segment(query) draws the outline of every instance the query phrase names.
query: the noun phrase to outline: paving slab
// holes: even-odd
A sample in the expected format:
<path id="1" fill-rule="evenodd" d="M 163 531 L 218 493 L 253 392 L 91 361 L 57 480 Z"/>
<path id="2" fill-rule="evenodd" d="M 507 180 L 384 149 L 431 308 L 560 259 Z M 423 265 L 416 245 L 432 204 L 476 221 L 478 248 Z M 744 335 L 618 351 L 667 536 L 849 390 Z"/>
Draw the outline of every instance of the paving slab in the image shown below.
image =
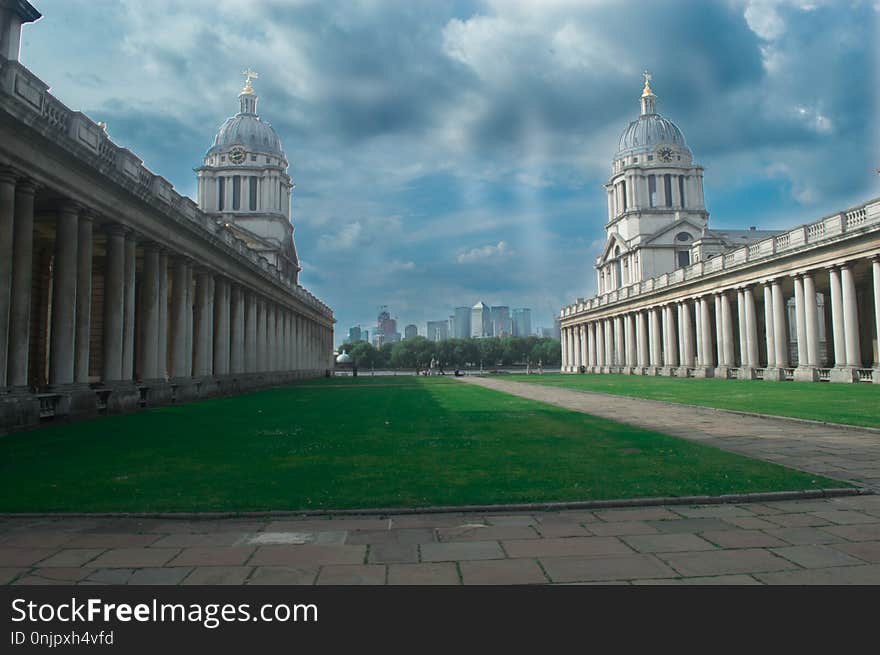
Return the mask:
<path id="1" fill-rule="evenodd" d="M 249 585 L 313 585 L 319 571 L 317 567 L 275 566 L 262 566 L 256 568 L 246 582 Z"/>
<path id="2" fill-rule="evenodd" d="M 244 565 L 257 548 L 251 546 L 221 546 L 217 547 L 196 547 L 183 549 L 174 559 L 169 562 L 169 566 L 237 566 Z"/>
<path id="3" fill-rule="evenodd" d="M 356 545 L 308 545 L 295 546 L 263 546 L 258 548 L 248 563 L 255 566 L 297 566 L 345 564 L 356 564 L 363 563 L 366 553 L 366 546 Z"/>
<path id="4" fill-rule="evenodd" d="M 315 584 L 322 585 L 385 585 L 386 569 L 384 565 L 361 565 L 332 565 L 322 567 Z"/>
<path id="5" fill-rule="evenodd" d="M 135 571 L 131 568 L 115 568 L 113 569 L 99 569 L 93 570 L 84 581 L 101 584 L 114 585 L 125 585 Z"/>
<path id="6" fill-rule="evenodd" d="M 650 534 L 655 534 L 660 533 L 658 529 L 643 521 L 618 521 L 620 522 L 602 523 L 593 523 L 586 526 L 589 533 L 595 536 L 620 536 Z"/>
<path id="7" fill-rule="evenodd" d="M 624 521 L 628 522 L 670 519 L 680 519 L 681 515 L 669 509 L 658 507 L 646 507 L 644 508 L 628 508 L 604 510 L 598 510 L 593 512 L 600 520 L 608 522 L 619 521 Z"/>
<path id="8" fill-rule="evenodd" d="M 626 544 L 638 552 L 647 553 L 680 552 L 688 551 L 711 550 L 717 548 L 713 544 L 691 533 L 674 534 L 639 535 L 627 536 L 621 538 Z"/>
<path id="9" fill-rule="evenodd" d="M 369 550 L 368 561 L 373 564 L 404 563 L 413 563 L 419 561 L 419 544 L 386 543 L 380 544 L 371 544 Z"/>
<path id="10" fill-rule="evenodd" d="M 603 556 L 632 554 L 633 550 L 616 537 L 572 537 L 548 539 L 503 541 L 503 546 L 508 555 L 513 558 L 528 558 L 574 556 Z"/>
<path id="11" fill-rule="evenodd" d="M 782 528 L 766 530 L 767 534 L 782 540 L 792 545 L 828 544 L 846 541 L 843 537 L 834 535 L 822 529 L 813 527 L 796 527 L 792 528 Z"/>
<path id="12" fill-rule="evenodd" d="M 586 527 L 574 522 L 564 521 L 558 522 L 543 522 L 535 527 L 543 538 L 554 538 L 584 536 L 588 536 L 591 534 Z"/>
<path id="13" fill-rule="evenodd" d="M 54 555 L 39 562 L 34 566 L 41 567 L 79 567 L 83 566 L 103 553 L 105 549 L 90 549 L 68 548 L 59 551 Z"/>
<path id="14" fill-rule="evenodd" d="M 30 566 L 55 554 L 59 550 L 52 548 L 6 548 L 0 547 L 0 567 L 22 567 Z"/>
<path id="15" fill-rule="evenodd" d="M 421 563 L 419 564 L 389 564 L 388 569 L 388 576 L 387 581 L 389 585 L 460 585 L 459 574 L 455 563 Z"/>
<path id="16" fill-rule="evenodd" d="M 869 563 L 880 563 L 880 541 L 864 541 L 862 542 L 851 542 L 831 544 L 830 547 Z"/>
<path id="17" fill-rule="evenodd" d="M 539 559 L 544 570 L 553 582 L 568 582 L 613 581 L 650 578 L 669 578 L 677 576 L 676 572 L 653 555 L 635 554 L 629 556 L 607 557 L 544 557 Z"/>
<path id="18" fill-rule="evenodd" d="M 109 549 L 145 547 L 155 543 L 160 539 L 160 535 L 156 534 L 114 533 L 87 533 L 76 536 L 66 543 L 64 547 L 77 548 L 105 548 Z"/>
<path id="19" fill-rule="evenodd" d="M 90 562 L 90 566 L 98 568 L 111 568 L 115 567 L 122 568 L 157 567 L 168 562 L 179 553 L 180 549 L 162 548 L 119 548 L 106 551 L 98 557 Z"/>
<path id="20" fill-rule="evenodd" d="M 790 546 L 772 549 L 773 553 L 783 557 L 805 568 L 822 568 L 838 566 L 863 565 L 863 561 L 831 547 L 823 545 L 803 545 L 799 546 Z"/>
<path id="21" fill-rule="evenodd" d="M 749 575 L 739 574 L 741 575 L 725 575 L 705 577 L 662 579 L 633 580 L 631 584 L 638 585 L 669 585 L 682 586 L 705 585 L 727 585 L 740 586 L 745 585 L 752 586 L 763 584 Z"/>
<path id="22" fill-rule="evenodd" d="M 506 559 L 504 560 L 468 561 L 459 564 L 464 585 L 507 585 L 546 584 L 548 580 L 534 559 Z"/>
<path id="23" fill-rule="evenodd" d="M 867 565 L 863 566 L 852 566 L 815 569 L 805 569 L 790 571 L 766 573 L 756 573 L 755 577 L 766 584 L 783 585 L 880 585 L 880 565 Z"/>
<path id="24" fill-rule="evenodd" d="M 779 538 L 758 530 L 742 530 L 709 531 L 701 534 L 703 538 L 723 548 L 747 548 L 778 547 L 785 546 L 787 543 Z"/>
<path id="25" fill-rule="evenodd" d="M 253 570 L 250 566 L 198 566 L 192 570 L 181 583 L 183 585 L 239 585 L 243 584 Z"/>
<path id="26" fill-rule="evenodd" d="M 686 519 L 659 521 L 651 521 L 647 524 L 664 533 L 698 533 L 710 531 L 732 530 L 736 527 L 718 518 L 690 518 Z"/>
<path id="27" fill-rule="evenodd" d="M 192 567 L 148 567 L 135 570 L 129 579 L 127 584 L 132 585 L 177 585 L 192 572 Z"/>
<path id="28" fill-rule="evenodd" d="M 28 571 L 29 567 L 11 567 L 5 566 L 0 568 L 0 584 L 8 584 Z"/>
<path id="29" fill-rule="evenodd" d="M 467 526 L 444 528 L 438 528 L 436 532 L 438 541 L 443 542 L 468 541 L 491 541 L 521 539 L 537 539 L 541 537 L 540 533 L 529 525 L 496 526 L 492 525 L 473 525 Z"/>
<path id="30" fill-rule="evenodd" d="M 498 559 L 506 557 L 497 541 L 471 541 L 467 542 L 439 543 L 423 544 L 420 548 L 422 562 L 460 561 L 492 559 Z"/>
<path id="31" fill-rule="evenodd" d="M 742 549 L 740 550 L 722 550 L 680 553 L 666 553 L 657 555 L 682 576 L 703 576 L 774 571 L 796 568 L 795 564 L 764 549 Z"/>
<path id="32" fill-rule="evenodd" d="M 880 521 L 879 523 L 836 526 L 823 528 L 824 531 L 832 535 L 843 538 L 850 541 L 869 541 L 880 540 Z"/>

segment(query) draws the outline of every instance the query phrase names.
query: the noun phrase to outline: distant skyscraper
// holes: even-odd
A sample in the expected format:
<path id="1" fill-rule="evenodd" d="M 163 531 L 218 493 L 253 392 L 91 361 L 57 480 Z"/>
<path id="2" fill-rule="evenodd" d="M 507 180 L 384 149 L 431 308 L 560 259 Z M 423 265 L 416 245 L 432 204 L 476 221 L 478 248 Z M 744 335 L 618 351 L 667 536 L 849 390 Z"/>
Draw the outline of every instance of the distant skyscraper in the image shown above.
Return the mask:
<path id="1" fill-rule="evenodd" d="M 449 315 L 447 323 L 448 323 L 447 332 L 448 338 L 454 338 L 455 334 L 455 319 L 454 315 Z"/>
<path id="2" fill-rule="evenodd" d="M 528 308 L 519 308 L 512 311 L 513 336 L 522 337 L 530 336 L 532 332 L 531 323 L 531 310 Z"/>
<path id="3" fill-rule="evenodd" d="M 481 301 L 474 305 L 471 311 L 471 337 L 476 338 L 481 338 L 491 336 L 492 332 L 491 311 L 488 305 Z"/>
<path id="4" fill-rule="evenodd" d="M 404 334 L 404 339 L 409 339 L 418 336 L 418 327 L 414 324 L 410 324 L 405 327 Z"/>
<path id="5" fill-rule="evenodd" d="M 392 318 L 388 310 L 387 306 L 382 306 L 377 318 L 377 328 L 374 334 L 374 345 L 380 346 L 384 343 L 390 342 L 391 343 L 400 341 L 400 334 L 397 330 L 397 321 Z"/>
<path id="6" fill-rule="evenodd" d="M 427 338 L 433 341 L 442 341 L 448 339 L 448 320 L 441 320 L 439 321 L 428 321 L 427 326 Z"/>
<path id="7" fill-rule="evenodd" d="M 454 326 L 451 332 L 452 336 L 457 339 L 465 339 L 471 337 L 471 315 L 472 311 L 470 307 L 456 307 L 454 311 Z"/>
<path id="8" fill-rule="evenodd" d="M 351 342 L 357 341 L 362 339 L 362 331 L 360 326 L 354 326 L 349 329 L 348 341 Z"/>
<path id="9" fill-rule="evenodd" d="M 506 337 L 512 335 L 512 329 L 509 306 L 493 306 L 491 309 L 491 322 L 492 328 L 491 335 L 497 337 Z"/>
<path id="10" fill-rule="evenodd" d="M 361 339 L 369 342 L 369 331 L 367 330 L 362 330 L 361 335 Z"/>

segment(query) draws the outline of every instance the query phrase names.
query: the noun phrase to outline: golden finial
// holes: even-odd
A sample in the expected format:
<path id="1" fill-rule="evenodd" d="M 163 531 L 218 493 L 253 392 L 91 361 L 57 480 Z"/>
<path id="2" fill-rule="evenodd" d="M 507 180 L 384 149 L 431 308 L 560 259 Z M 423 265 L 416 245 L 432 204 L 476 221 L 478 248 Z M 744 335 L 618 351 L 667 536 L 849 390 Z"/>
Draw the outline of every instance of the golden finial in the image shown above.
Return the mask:
<path id="1" fill-rule="evenodd" d="M 244 87 L 241 93 L 249 94 L 253 94 L 254 91 L 251 85 L 251 79 L 258 79 L 258 74 L 249 68 L 248 68 L 240 72 L 246 77 L 246 82 Z"/>
<path id="2" fill-rule="evenodd" d="M 652 75 L 645 69 L 643 76 L 645 80 L 645 84 L 642 95 L 643 97 L 647 95 L 653 95 L 653 91 L 651 89 L 649 84 L 651 79 L 652 79 Z"/>

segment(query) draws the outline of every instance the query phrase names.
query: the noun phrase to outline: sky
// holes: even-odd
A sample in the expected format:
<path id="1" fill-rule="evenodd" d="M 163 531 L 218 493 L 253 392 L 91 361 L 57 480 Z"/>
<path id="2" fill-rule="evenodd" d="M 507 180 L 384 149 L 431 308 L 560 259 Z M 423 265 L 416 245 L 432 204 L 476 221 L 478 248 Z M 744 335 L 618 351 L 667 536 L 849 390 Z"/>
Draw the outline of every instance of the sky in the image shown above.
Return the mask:
<path id="1" fill-rule="evenodd" d="M 650 70 L 659 112 L 680 126 L 697 163 L 705 167 L 704 186 L 711 227 L 790 228 L 880 196 L 880 133 L 877 114 L 880 2 L 835 0 L 400 0 L 185 0 L 30 0 L 45 16 L 24 29 L 21 59 L 68 106 L 107 124 L 111 140 L 137 154 L 181 193 L 196 198 L 195 172 L 222 122 L 237 111 L 243 68 L 258 71 L 259 114 L 279 132 L 294 182 L 293 221 L 302 270 L 299 282 L 335 310 L 337 344 L 354 324 L 373 330 L 379 305 L 388 305 L 401 326 L 446 318 L 454 307 L 484 302 L 532 309 L 532 326 L 549 326 L 563 305 L 596 292 L 594 264 L 604 242 L 607 203 L 604 189 L 621 132 L 637 117 L 643 70 Z"/>

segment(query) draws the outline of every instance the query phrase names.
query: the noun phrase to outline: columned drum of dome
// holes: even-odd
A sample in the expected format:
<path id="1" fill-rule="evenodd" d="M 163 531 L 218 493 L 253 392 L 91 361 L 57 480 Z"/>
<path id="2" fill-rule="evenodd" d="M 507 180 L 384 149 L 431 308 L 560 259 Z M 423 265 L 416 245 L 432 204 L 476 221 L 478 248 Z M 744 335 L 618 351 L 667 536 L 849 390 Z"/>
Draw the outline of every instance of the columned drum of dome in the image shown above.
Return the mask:
<path id="1" fill-rule="evenodd" d="M 246 83 L 239 96 L 240 112 L 225 121 L 218 131 L 201 167 L 197 169 L 199 181 L 199 206 L 222 222 L 231 232 L 265 257 L 296 285 L 300 268 L 293 235 L 294 230 L 291 220 L 291 199 L 294 186 L 288 172 L 288 162 L 281 145 L 280 139 L 272 126 L 261 119 L 257 112 L 258 98 L 250 82 L 256 74 L 246 71 Z"/>

